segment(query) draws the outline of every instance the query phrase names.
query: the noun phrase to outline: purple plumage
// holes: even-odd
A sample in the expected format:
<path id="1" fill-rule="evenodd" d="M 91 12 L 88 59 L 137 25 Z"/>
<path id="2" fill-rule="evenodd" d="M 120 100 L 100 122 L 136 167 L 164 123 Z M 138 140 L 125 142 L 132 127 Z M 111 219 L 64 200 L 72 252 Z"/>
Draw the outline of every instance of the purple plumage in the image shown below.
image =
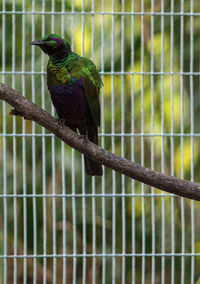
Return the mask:
<path id="1" fill-rule="evenodd" d="M 80 79 L 79 80 L 70 85 L 62 86 L 63 85 L 55 86 L 49 86 L 49 90 L 53 104 L 57 112 L 59 118 L 64 118 L 66 125 L 76 132 L 77 128 L 82 135 L 89 136 L 89 139 L 96 144 L 98 144 L 98 135 L 97 130 L 93 122 L 88 103 L 87 99 L 85 95 L 83 86 L 82 84 L 84 80 Z M 98 163 L 84 156 L 86 172 L 89 175 L 102 175 L 102 166 Z"/>
<path id="2" fill-rule="evenodd" d="M 80 132 L 82 127 L 86 128 L 89 123 L 91 119 L 91 116 L 88 103 L 86 98 L 82 84 L 82 79 L 81 79 L 76 82 L 70 85 L 62 86 L 63 85 L 55 86 L 50 86 L 49 89 L 52 101 L 55 108 L 59 117 L 59 118 L 63 118 L 66 120 L 66 124 L 71 128 L 75 130 L 80 128 Z"/>

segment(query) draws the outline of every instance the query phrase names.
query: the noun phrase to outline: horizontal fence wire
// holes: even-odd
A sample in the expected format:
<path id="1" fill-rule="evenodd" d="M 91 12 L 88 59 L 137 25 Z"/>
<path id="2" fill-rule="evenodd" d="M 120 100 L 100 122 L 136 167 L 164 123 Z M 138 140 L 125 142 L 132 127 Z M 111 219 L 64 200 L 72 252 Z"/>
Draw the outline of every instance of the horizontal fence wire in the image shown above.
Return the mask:
<path id="1" fill-rule="evenodd" d="M 150 75 L 148 76 L 155 75 L 160 75 L 158 76 L 165 75 L 183 75 L 188 76 L 192 75 L 195 76 L 199 76 L 200 74 L 200 72 L 99 72 L 101 76 L 102 75 Z M 29 75 L 45 75 L 48 73 L 44 72 L 40 72 L 22 71 L 0 71 L 0 74 L 9 75 Z"/>
<path id="2" fill-rule="evenodd" d="M 107 15 L 111 15 L 129 16 L 135 16 L 133 15 L 142 16 L 148 15 L 153 16 L 200 16 L 200 12 L 153 12 L 116 12 L 118 11 L 112 12 L 108 12 L 104 11 L 100 12 L 96 11 L 95 12 L 85 11 L 78 11 L 70 12 L 72 11 L 67 12 L 67 11 L 62 12 L 56 11 L 2 11 L 4 10 L 0 11 L 0 14 L 6 14 L 11 15 L 15 14 L 20 15 L 52 15 L 50 16 L 59 15 L 103 15 L 103 16 Z"/>
<path id="3" fill-rule="evenodd" d="M 149 137 L 155 136 L 160 137 L 175 137 L 173 136 L 180 137 L 200 137 L 200 133 L 182 133 L 184 134 L 176 133 L 161 133 L 163 134 L 157 133 L 99 133 L 99 137 L 114 137 L 112 136 L 121 137 L 121 136 L 128 137 L 134 137 L 132 136 L 139 137 L 144 137 L 142 136 Z M 39 137 L 51 137 L 54 135 L 52 134 L 47 134 L 49 133 L 44 134 L 40 133 L 35 133 L 31 134 L 27 133 L 26 134 L 20 133 L 16 134 L 10 133 L 6 133 L 8 134 L 0 134 L 0 137 L 34 137 L 32 136 Z"/>
<path id="4" fill-rule="evenodd" d="M 112 254 L 107 253 L 105 254 L 95 254 L 91 253 L 93 254 L 65 254 L 67 255 L 61 254 L 52 254 L 38 255 L 40 254 L 34 255 L 5 255 L 7 256 L 1 255 L 0 258 L 47 258 L 61 258 L 65 257 L 70 258 L 76 258 L 80 257 L 84 258 L 85 257 L 92 258 L 101 257 L 99 258 L 106 257 L 134 257 L 150 257 L 154 256 L 161 257 L 165 256 L 166 257 L 173 257 L 171 256 L 183 257 L 200 256 L 200 253 L 194 253 L 196 254 L 188 253 L 164 253 L 154 253 L 156 254 L 148 253 L 134 253 L 136 254 L 128 253 L 124 254 L 120 253 Z"/>
<path id="5" fill-rule="evenodd" d="M 93 283 L 188 283 L 198 283 L 200 262 L 200 229 L 198 219 L 199 204 L 145 185 L 121 175 L 105 167 L 103 178 L 85 176 L 83 156 L 67 146 L 53 135 L 33 122 L 9 116 L 10 108 L 4 101 L 0 103 L 0 283 Z M 101 110 L 101 126 L 99 130 L 99 143 L 103 148 L 151 169 L 189 180 L 199 182 L 199 146 L 200 130 L 198 113 L 200 109 L 199 97 L 200 89 L 199 23 L 200 7 L 198 1 L 190 0 L 172 1 L 157 0 L 127 1 L 123 0 L 101 1 L 56 1 L 14 1 L 1 0 L 0 5 L 1 37 L 1 63 L 0 77 L 2 81 L 18 91 L 54 116 L 56 113 L 51 103 L 46 85 L 47 75 L 46 69 L 47 56 L 39 51 L 38 47 L 28 45 L 30 41 L 36 40 L 49 33 L 56 33 L 66 38 L 75 52 L 92 60 L 97 66 L 103 83 L 100 96 Z"/>

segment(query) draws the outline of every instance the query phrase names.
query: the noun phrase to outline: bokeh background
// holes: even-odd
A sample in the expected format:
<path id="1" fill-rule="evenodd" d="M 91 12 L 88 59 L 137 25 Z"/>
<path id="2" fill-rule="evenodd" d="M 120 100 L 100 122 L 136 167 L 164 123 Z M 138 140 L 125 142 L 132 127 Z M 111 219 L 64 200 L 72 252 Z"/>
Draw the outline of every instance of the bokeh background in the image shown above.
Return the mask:
<path id="1" fill-rule="evenodd" d="M 199 203 L 173 196 L 133 181 L 105 168 L 103 177 L 92 178 L 85 176 L 82 156 L 62 143 L 45 130 L 29 121 L 9 116 L 10 106 L 0 101 L 0 283 L 64 283 L 174 283 L 200 283 L 200 210 Z M 99 143 L 106 149 L 143 165 L 168 174 L 199 182 L 200 125 L 199 121 L 200 103 L 199 96 L 200 82 L 199 78 L 200 62 L 199 52 L 200 2 L 191 0 L 143 0 L 127 1 L 123 0 L 93 1 L 76 0 L 68 1 L 54 0 L 50 1 L 0 0 L 0 80 L 15 89 L 54 115 L 46 85 L 46 66 L 48 59 L 39 49 L 29 46 L 29 42 L 47 33 L 55 32 L 67 38 L 75 52 L 92 59 L 101 73 L 103 84 L 101 95 L 101 127 L 99 131 Z"/>

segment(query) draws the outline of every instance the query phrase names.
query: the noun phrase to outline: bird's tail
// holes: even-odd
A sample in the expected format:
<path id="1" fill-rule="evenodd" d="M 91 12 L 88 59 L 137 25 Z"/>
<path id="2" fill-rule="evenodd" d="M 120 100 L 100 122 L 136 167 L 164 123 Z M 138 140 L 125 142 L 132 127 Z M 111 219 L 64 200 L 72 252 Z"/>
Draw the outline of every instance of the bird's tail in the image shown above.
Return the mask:
<path id="1" fill-rule="evenodd" d="M 101 176 L 103 175 L 103 171 L 102 166 L 101 164 L 88 158 L 85 156 L 84 155 L 85 166 L 86 174 L 92 176 Z M 88 129 L 88 139 L 94 143 L 98 145 L 98 135 L 96 127 L 93 125 L 91 125 Z"/>
<path id="2" fill-rule="evenodd" d="M 103 174 L 102 165 L 90 159 L 85 156 L 84 155 L 85 166 L 86 174 L 90 176 L 102 176 Z"/>

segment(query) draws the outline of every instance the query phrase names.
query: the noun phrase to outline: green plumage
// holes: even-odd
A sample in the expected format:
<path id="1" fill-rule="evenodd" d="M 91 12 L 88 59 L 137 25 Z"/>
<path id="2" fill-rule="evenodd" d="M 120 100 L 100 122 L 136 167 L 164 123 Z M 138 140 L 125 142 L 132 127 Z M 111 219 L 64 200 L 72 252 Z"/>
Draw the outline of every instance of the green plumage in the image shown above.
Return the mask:
<path id="1" fill-rule="evenodd" d="M 54 34 L 50 34 L 45 36 L 37 42 L 33 42 L 30 44 L 38 45 L 43 51 L 49 55 L 49 60 L 47 68 L 47 83 L 50 93 L 52 101 L 56 109 L 59 118 L 65 119 L 66 125 L 76 132 L 77 128 L 81 134 L 86 135 L 88 139 L 97 144 L 98 144 L 98 126 L 100 126 L 100 108 L 99 97 L 102 81 L 94 63 L 90 60 L 84 57 L 82 57 L 71 51 L 70 45 L 58 35 Z M 85 157 L 85 161 L 86 173 L 89 175 L 103 175 L 102 165 Z"/>

